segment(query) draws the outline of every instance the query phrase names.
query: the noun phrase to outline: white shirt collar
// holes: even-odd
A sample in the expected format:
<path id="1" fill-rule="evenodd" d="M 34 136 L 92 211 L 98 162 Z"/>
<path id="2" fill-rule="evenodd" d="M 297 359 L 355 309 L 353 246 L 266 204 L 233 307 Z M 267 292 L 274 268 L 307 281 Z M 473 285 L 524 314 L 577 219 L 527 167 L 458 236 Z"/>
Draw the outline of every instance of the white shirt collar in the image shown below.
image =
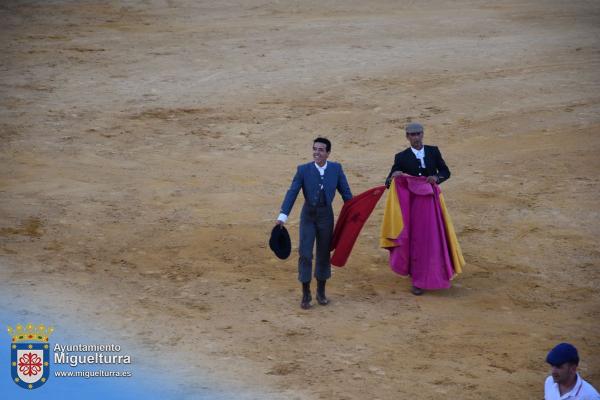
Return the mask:
<path id="1" fill-rule="evenodd" d="M 413 153 L 414 153 L 416 157 L 420 159 L 424 157 L 424 146 L 419 150 L 416 149 L 411 146 L 411 149 Z"/>
<path id="2" fill-rule="evenodd" d="M 554 382 L 551 376 L 547 378 L 550 380 L 551 393 L 546 393 L 546 399 L 551 400 L 567 400 L 576 398 L 581 390 L 583 383 L 582 379 L 580 377 L 578 372 L 577 375 L 577 379 L 575 384 L 573 388 L 569 392 L 565 393 L 561 396 L 560 394 L 559 387 L 558 383 Z"/>
<path id="3" fill-rule="evenodd" d="M 327 160 L 323 166 L 324 167 L 320 167 L 316 162 L 314 164 L 319 171 L 321 175 L 323 175 L 326 169 L 328 164 Z"/>
<path id="4" fill-rule="evenodd" d="M 577 373 L 577 377 L 576 382 L 573 388 L 568 392 L 561 396 L 561 399 L 569 399 L 569 398 L 577 396 L 577 395 L 581 389 L 582 383 L 582 381 L 579 375 L 579 373 Z M 557 385 L 557 391 L 558 389 L 558 383 Z"/>

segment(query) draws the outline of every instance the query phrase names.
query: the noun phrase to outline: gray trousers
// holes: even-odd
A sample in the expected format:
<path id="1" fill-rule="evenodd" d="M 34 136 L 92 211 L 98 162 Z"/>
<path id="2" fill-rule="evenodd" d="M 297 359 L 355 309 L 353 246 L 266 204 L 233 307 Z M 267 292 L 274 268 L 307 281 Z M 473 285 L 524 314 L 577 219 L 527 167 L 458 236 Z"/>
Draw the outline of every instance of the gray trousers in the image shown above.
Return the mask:
<path id="1" fill-rule="evenodd" d="M 332 207 L 328 206 L 318 207 L 310 207 L 305 204 L 302 209 L 299 230 L 299 249 L 298 272 L 298 280 L 303 283 L 311 282 L 312 269 L 313 249 L 316 241 L 316 254 L 315 271 L 314 275 L 317 280 L 326 280 L 330 278 L 331 274 L 330 253 L 329 249 L 333 234 L 334 222 L 334 216 Z"/>

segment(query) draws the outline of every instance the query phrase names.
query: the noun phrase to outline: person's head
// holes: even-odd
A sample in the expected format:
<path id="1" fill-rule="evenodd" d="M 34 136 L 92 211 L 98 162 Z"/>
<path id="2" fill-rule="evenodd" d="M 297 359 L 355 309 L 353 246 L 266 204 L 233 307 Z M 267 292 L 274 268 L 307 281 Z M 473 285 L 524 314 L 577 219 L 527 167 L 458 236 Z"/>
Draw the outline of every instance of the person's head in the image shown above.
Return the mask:
<path id="1" fill-rule="evenodd" d="M 318 165 L 322 166 L 326 161 L 330 153 L 331 149 L 331 143 L 327 138 L 317 137 L 313 142 L 313 156 L 314 160 Z"/>
<path id="2" fill-rule="evenodd" d="M 567 362 L 560 365 L 551 365 L 551 374 L 555 383 L 564 385 L 575 381 L 577 372 L 577 364 Z"/>
<path id="3" fill-rule="evenodd" d="M 551 372 L 554 382 L 561 384 L 571 383 L 576 379 L 577 369 L 579 362 L 579 358 L 577 350 L 574 346 L 568 343 L 560 343 L 549 352 L 546 358 L 546 362 L 551 365 Z"/>
<path id="4" fill-rule="evenodd" d="M 411 147 L 416 148 L 414 149 L 420 150 L 423 145 L 424 130 L 422 125 L 418 123 L 410 123 L 405 126 L 406 136 L 407 139 L 410 143 Z"/>

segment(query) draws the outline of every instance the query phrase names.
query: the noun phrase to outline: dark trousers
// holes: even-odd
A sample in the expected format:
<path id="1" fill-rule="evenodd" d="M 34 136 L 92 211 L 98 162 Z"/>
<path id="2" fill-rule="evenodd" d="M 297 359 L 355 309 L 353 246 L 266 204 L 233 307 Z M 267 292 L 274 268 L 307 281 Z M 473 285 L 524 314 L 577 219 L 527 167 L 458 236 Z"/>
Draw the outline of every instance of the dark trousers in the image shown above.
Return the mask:
<path id="1" fill-rule="evenodd" d="M 298 277 L 299 281 L 305 283 L 311 281 L 312 269 L 313 249 L 316 241 L 316 254 L 315 271 L 314 275 L 317 280 L 326 280 L 330 278 L 331 274 L 330 253 L 329 249 L 333 234 L 334 222 L 334 216 L 332 207 L 328 206 L 316 207 L 310 207 L 305 204 L 302 209 L 300 221 L 299 234 L 300 238 L 299 243 Z"/>

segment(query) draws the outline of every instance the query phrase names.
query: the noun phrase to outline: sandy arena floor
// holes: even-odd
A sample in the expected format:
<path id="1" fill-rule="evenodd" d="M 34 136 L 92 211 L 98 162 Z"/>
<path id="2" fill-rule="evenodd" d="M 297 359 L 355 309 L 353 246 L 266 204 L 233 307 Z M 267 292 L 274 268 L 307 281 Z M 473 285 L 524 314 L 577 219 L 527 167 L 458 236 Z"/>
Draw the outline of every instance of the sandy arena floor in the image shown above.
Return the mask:
<path id="1" fill-rule="evenodd" d="M 600 387 L 599 206 L 600 130 L 600 3 L 591 1 L 391 1 L 322 0 L 140 1 L 3 1 L 0 7 L 0 244 L 0 291 L 33 289 L 31 308 L 46 306 L 89 323 L 108 322 L 123 340 L 138 342 L 151 357 L 165 353 L 192 366 L 186 379 L 207 374 L 222 384 L 266 393 L 278 399 L 473 399 L 542 399 L 546 352 L 559 341 L 572 341 L 582 353 L 581 374 Z M 295 255 L 280 263 L 268 249 L 267 238 L 296 165 L 310 160 L 312 138 L 326 134 L 333 142 L 332 160 L 342 162 L 355 195 L 384 181 L 396 152 L 407 147 L 402 128 L 411 119 L 426 125 L 426 143 L 439 145 L 454 175 L 442 185 L 468 265 L 451 290 L 413 297 L 408 282 L 389 271 L 386 251 L 377 247 L 383 200 L 367 223 L 346 268 L 336 269 L 328 287 L 332 305 L 300 311 Z M 299 198 L 288 225 L 295 246 L 298 238 Z"/>

